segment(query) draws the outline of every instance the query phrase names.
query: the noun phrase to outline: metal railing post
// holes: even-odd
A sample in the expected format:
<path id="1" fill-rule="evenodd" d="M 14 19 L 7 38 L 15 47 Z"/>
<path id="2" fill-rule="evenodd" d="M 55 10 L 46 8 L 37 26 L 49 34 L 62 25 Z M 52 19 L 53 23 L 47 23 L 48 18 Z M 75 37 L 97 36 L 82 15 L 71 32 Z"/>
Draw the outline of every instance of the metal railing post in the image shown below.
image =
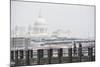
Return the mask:
<path id="1" fill-rule="evenodd" d="M 62 62 L 63 51 L 61 47 L 59 50 L 58 48 L 58 55 L 59 63 L 63 63 Z"/>
<path id="2" fill-rule="evenodd" d="M 81 62 L 82 56 L 82 45 L 83 44 L 79 43 L 78 54 L 79 58 L 79 62 Z"/>
<path id="3" fill-rule="evenodd" d="M 15 65 L 18 65 L 18 50 L 16 50 L 15 53 Z"/>
<path id="4" fill-rule="evenodd" d="M 48 49 L 48 63 L 51 64 L 52 55 L 53 53 L 53 49 Z"/>
<path id="5" fill-rule="evenodd" d="M 41 58 L 43 58 L 43 49 L 39 49 L 37 55 L 38 60 L 37 64 L 41 64 Z"/>
<path id="6" fill-rule="evenodd" d="M 14 60 L 14 51 L 12 49 L 11 54 L 11 60 Z"/>
<path id="7" fill-rule="evenodd" d="M 89 47 L 88 50 L 89 61 L 93 61 L 93 47 Z"/>
<path id="8" fill-rule="evenodd" d="M 68 48 L 68 52 L 69 60 L 70 64 L 72 61 L 72 48 Z"/>

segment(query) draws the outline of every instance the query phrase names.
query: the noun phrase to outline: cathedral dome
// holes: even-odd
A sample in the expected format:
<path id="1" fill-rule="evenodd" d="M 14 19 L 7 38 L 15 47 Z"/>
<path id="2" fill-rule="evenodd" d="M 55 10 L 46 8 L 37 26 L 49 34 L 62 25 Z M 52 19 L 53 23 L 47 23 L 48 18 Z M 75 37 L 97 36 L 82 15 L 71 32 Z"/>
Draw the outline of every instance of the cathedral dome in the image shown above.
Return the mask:
<path id="1" fill-rule="evenodd" d="M 46 24 L 46 20 L 44 18 L 40 17 L 38 17 L 35 23 L 35 25 L 45 25 Z"/>
<path id="2" fill-rule="evenodd" d="M 33 31 L 33 35 L 34 33 L 36 37 L 36 35 L 39 36 L 43 36 L 47 34 L 47 26 L 46 21 L 43 17 L 39 16 L 35 22 L 34 24 Z"/>

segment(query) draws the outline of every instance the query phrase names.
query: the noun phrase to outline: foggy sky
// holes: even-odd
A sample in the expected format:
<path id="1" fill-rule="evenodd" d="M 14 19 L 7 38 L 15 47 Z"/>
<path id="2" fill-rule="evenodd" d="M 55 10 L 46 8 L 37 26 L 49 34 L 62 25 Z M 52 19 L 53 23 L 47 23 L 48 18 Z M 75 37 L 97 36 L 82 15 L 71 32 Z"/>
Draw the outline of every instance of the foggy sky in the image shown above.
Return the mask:
<path id="1" fill-rule="evenodd" d="M 26 30 L 29 25 L 33 25 L 36 20 L 37 20 L 39 13 L 39 12 L 41 8 L 41 13 L 42 17 L 46 19 L 46 23 L 48 24 L 48 28 L 49 32 L 52 32 L 58 29 L 62 29 L 62 30 L 66 31 L 70 30 L 70 35 L 74 37 L 79 37 L 83 38 L 94 37 L 95 31 L 94 27 L 95 21 L 94 17 L 95 17 L 94 11 L 95 7 L 91 6 L 87 6 L 71 5 L 55 4 L 42 3 L 28 2 L 12 1 L 11 4 L 11 29 L 15 29 L 13 28 L 17 25 L 18 26 L 24 26 Z"/>

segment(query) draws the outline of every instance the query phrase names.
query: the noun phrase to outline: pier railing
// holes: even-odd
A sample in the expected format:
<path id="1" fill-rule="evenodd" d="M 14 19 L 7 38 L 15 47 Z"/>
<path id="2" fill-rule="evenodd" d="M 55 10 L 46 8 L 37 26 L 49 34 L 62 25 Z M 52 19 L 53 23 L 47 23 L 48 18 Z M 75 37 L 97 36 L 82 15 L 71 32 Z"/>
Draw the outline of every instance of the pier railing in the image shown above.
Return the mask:
<path id="1" fill-rule="evenodd" d="M 83 47 L 81 43 L 80 42 L 79 47 L 75 47 L 75 46 L 72 48 L 57 48 L 53 49 L 55 48 L 45 49 L 31 50 L 30 49 L 26 50 L 11 50 L 11 65 L 21 66 L 28 65 L 36 65 L 49 64 L 64 63 L 80 62 L 95 61 L 95 46 L 89 46 Z"/>

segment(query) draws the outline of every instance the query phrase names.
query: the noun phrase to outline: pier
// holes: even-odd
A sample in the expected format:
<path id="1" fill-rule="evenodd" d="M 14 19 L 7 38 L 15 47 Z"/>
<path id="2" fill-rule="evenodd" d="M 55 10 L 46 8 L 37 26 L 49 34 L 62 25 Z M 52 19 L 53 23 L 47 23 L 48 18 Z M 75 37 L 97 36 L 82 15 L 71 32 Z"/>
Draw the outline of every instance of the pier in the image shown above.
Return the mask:
<path id="1" fill-rule="evenodd" d="M 31 49 L 26 48 L 28 49 L 21 49 L 11 50 L 11 66 L 28 66 L 26 65 L 30 66 L 33 65 L 37 65 L 52 64 L 65 63 L 69 63 L 80 62 L 95 61 L 95 41 L 77 41 L 73 43 L 74 44 L 70 43 L 74 46 L 72 47 L 63 48 L 61 47 L 58 48 L 50 46 L 53 44 L 54 46 L 54 43 L 48 43 L 48 44 L 46 42 L 45 46 L 46 44 L 48 45 L 49 44 L 50 45 L 49 48 L 45 48 Z M 67 45 L 69 43 L 65 42 L 61 42 Z M 88 46 L 83 46 L 83 45 L 87 44 L 86 45 L 88 44 Z M 55 43 L 56 45 L 58 44 L 56 43 Z M 59 44 L 61 44 L 60 42 Z"/>

